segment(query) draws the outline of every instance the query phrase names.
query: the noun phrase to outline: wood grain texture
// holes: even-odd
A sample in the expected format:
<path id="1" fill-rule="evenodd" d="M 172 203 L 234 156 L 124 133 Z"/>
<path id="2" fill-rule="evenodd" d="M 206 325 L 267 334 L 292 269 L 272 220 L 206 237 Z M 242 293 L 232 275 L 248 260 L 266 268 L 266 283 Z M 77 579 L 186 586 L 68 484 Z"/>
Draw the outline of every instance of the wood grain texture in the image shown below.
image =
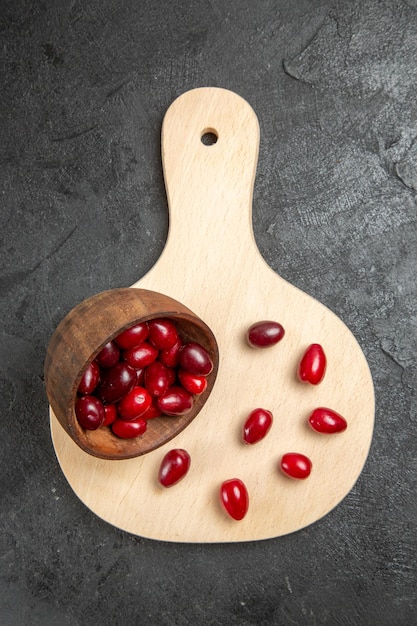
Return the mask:
<path id="1" fill-rule="evenodd" d="M 178 299 L 203 319 L 214 332 L 219 346 L 220 360 L 217 381 L 208 402 L 192 424 L 167 445 L 141 458 L 115 462 L 96 459 L 80 451 L 51 415 L 53 441 L 62 470 L 79 498 L 102 519 L 132 533 L 161 540 L 187 542 L 226 542 L 265 539 L 293 532 L 319 519 L 340 502 L 356 482 L 367 456 L 373 432 L 374 400 L 372 379 L 364 355 L 349 329 L 329 309 L 276 275 L 261 258 L 253 238 L 251 209 L 259 143 L 259 129 L 256 116 L 248 103 L 235 94 L 221 89 L 203 88 L 184 93 L 167 111 L 162 128 L 162 157 L 169 206 L 170 228 L 166 246 L 155 267 L 133 286 L 160 291 Z M 246 482 L 251 504 L 246 519 L 235 523 L 224 514 L 217 499 L 221 481 L 237 476 Z M 165 452 L 173 446 L 186 448 L 192 457 L 190 474 L 178 485 L 166 491 L 155 482 L 159 464 Z M 317 388 L 301 384 L 296 377 L 297 364 L 306 347 L 313 342 L 321 343 L 329 360 L 325 379 Z M 286 330 L 284 341 L 267 350 L 251 350 L 244 340 L 246 329 L 260 319 L 278 320 Z M 272 411 L 275 423 L 266 439 L 251 448 L 242 444 L 241 429 L 246 415 L 257 405 Z M 328 437 L 314 432 L 306 425 L 309 412 L 319 406 L 327 406 L 343 414 L 349 425 L 346 432 Z M 277 471 L 281 455 L 296 450 L 311 457 L 313 472 L 305 482 L 294 482 Z M 219 137 L 216 143 L 207 147 L 199 138 L 209 129 Z"/>

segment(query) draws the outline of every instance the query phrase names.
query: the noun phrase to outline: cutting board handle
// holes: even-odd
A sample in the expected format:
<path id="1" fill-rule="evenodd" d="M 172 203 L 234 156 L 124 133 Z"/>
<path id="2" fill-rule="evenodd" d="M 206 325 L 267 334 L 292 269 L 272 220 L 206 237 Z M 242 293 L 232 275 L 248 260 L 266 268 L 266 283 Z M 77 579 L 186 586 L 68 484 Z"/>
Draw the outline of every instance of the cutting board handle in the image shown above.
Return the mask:
<path id="1" fill-rule="evenodd" d="M 177 98 L 166 112 L 162 127 L 162 160 L 169 210 L 169 234 L 165 254 L 171 260 L 179 254 L 196 262 L 206 260 L 207 254 L 214 255 L 226 249 L 233 255 L 234 250 L 254 247 L 252 224 L 252 201 L 259 146 L 259 126 L 257 117 L 250 105 L 238 95 L 225 89 L 206 87 L 191 90 Z M 206 144 L 207 134 L 212 141 Z"/>

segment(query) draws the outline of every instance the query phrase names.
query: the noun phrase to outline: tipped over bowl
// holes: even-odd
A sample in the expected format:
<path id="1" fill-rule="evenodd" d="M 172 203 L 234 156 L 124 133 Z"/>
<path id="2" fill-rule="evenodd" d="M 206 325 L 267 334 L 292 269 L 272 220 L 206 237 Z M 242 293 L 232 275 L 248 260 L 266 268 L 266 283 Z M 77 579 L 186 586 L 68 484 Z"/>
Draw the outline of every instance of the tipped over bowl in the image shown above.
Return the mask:
<path id="1" fill-rule="evenodd" d="M 52 410 L 60 424 L 77 445 L 87 453 L 103 459 L 113 460 L 133 458 L 147 453 L 161 446 L 172 439 L 189 425 L 203 408 L 213 388 L 218 371 L 219 353 L 215 336 L 206 323 L 183 304 L 166 295 L 149 290 L 133 288 L 121 288 L 102 292 L 85 300 L 70 311 L 57 327 L 48 345 L 45 361 L 44 372 L 47 396 Z M 212 364 L 211 371 L 205 376 L 206 382 L 204 391 L 192 395 L 192 407 L 182 414 L 165 414 L 146 420 L 146 431 L 138 436 L 127 438 L 120 437 L 114 433 L 111 426 L 102 426 L 92 429 L 83 427 L 76 415 L 76 403 L 80 396 L 80 384 L 88 367 L 93 363 L 106 345 L 116 339 L 125 331 L 139 324 L 162 320 L 170 320 L 177 330 L 183 347 L 197 344 L 207 353 Z M 158 397 L 152 399 L 159 402 Z"/>

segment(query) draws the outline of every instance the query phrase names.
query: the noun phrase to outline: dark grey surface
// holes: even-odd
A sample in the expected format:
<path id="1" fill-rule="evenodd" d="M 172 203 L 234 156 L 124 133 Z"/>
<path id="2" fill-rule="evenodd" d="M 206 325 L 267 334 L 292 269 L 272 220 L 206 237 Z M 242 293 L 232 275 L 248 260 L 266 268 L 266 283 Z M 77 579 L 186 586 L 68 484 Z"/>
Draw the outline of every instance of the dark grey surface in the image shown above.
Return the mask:
<path id="1" fill-rule="evenodd" d="M 154 624 L 387 626 L 416 625 L 416 421 L 417 101 L 417 2 L 400 0 L 343 2 L 337 0 L 195 1 L 121 0 L 0 1 L 1 48 L 0 149 L 1 168 L 1 436 L 1 555 L 0 624 L 53 626 Z M 334 310 L 355 333 L 369 361 L 376 390 L 376 425 L 369 458 L 355 488 L 328 516 L 298 533 L 264 542 L 233 545 L 185 545 L 156 542 L 128 535 L 102 522 L 77 499 L 60 471 L 50 439 L 47 404 L 42 379 L 44 352 L 53 330 L 65 314 L 82 299 L 104 289 L 132 284 L 154 264 L 163 249 L 168 223 L 159 147 L 161 119 L 173 99 L 188 89 L 202 85 L 219 86 L 236 91 L 250 102 L 259 116 L 262 138 L 254 201 L 254 231 L 262 255 L 275 271 Z"/>

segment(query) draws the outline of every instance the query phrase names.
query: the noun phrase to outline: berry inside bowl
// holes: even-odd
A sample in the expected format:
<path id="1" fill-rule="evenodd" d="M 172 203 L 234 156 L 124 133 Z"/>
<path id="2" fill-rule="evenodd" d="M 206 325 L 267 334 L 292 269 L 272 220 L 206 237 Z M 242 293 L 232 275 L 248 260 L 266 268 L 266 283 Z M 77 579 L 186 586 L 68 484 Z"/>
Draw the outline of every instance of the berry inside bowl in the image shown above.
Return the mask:
<path id="1" fill-rule="evenodd" d="M 86 452 L 100 458 L 112 460 L 133 458 L 150 452 L 172 439 L 191 423 L 201 410 L 210 395 L 217 375 L 219 356 L 217 342 L 210 328 L 195 314 L 182 304 L 166 295 L 144 289 L 124 288 L 102 292 L 79 303 L 59 324 L 48 345 L 44 370 L 47 396 L 55 416 L 73 441 Z"/>

